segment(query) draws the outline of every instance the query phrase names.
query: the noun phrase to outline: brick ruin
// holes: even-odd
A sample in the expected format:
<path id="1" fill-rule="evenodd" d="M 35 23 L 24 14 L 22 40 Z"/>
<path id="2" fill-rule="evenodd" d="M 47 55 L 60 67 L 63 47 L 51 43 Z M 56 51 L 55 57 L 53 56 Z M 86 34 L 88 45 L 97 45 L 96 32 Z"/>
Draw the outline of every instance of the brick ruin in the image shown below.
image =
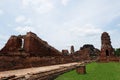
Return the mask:
<path id="1" fill-rule="evenodd" d="M 62 55 L 66 56 L 69 55 L 69 51 L 65 49 L 63 50 L 62 51 Z"/>
<path id="2" fill-rule="evenodd" d="M 114 50 L 111 44 L 111 40 L 109 34 L 107 32 L 103 32 L 101 36 L 101 48 L 100 59 L 98 59 L 102 62 L 116 61 L 120 61 L 119 60 L 114 54 Z"/>
<path id="3" fill-rule="evenodd" d="M 0 51 L 0 71 L 8 70 L 13 69 L 25 68 L 32 67 L 43 66 L 47 65 L 51 65 L 63 63 L 65 63 L 68 61 L 61 62 L 64 60 L 61 57 L 63 56 L 61 52 L 56 49 L 48 44 L 46 41 L 44 41 L 38 37 L 35 33 L 29 32 L 25 35 L 14 36 L 11 36 L 5 45 Z"/>
<path id="4" fill-rule="evenodd" d="M 86 66 L 84 65 L 80 65 L 82 66 L 78 66 L 76 69 L 76 72 L 79 74 L 86 74 Z"/>
<path id="5" fill-rule="evenodd" d="M 79 49 L 82 50 L 89 50 L 89 55 L 92 56 L 99 56 L 100 52 L 101 51 L 93 46 L 94 45 L 88 44 L 84 44 L 86 45 L 82 45 L 84 46 Z"/>
<path id="6" fill-rule="evenodd" d="M 0 51 L 0 71 L 15 69 L 26 68 L 33 67 L 37 67 L 51 65 L 61 64 L 73 62 L 84 60 L 90 59 L 88 55 L 85 55 L 89 52 L 87 50 L 79 51 L 74 51 L 74 46 L 71 46 L 71 50 L 69 54 L 69 51 L 64 49 L 65 50 L 61 50 L 63 51 L 61 52 L 48 44 L 47 42 L 39 38 L 35 33 L 29 32 L 25 35 L 21 35 L 15 36 L 16 35 L 11 36 L 5 45 Z"/>
<path id="7" fill-rule="evenodd" d="M 28 54 L 26 55 L 29 56 L 41 56 L 39 57 L 48 56 L 60 56 L 61 54 L 61 52 L 51 46 L 45 41 L 44 41 L 38 37 L 37 36 L 37 35 L 31 32 L 29 32 L 25 35 L 13 36 L 12 35 L 6 44 L 4 48 L 1 49 L 0 53 L 2 53 L 2 55 L 17 55 L 17 53 L 20 53 L 21 51 L 21 54 L 18 54 L 24 56 L 22 53 Z M 14 54 L 15 52 L 16 54 Z"/>
<path id="8" fill-rule="evenodd" d="M 111 42 L 109 34 L 106 32 L 104 32 L 101 37 L 101 55 L 102 57 L 113 56 L 114 54 L 114 50 L 111 44 Z"/>
<path id="9" fill-rule="evenodd" d="M 79 47 L 81 48 L 77 51 L 76 51 L 72 54 L 70 54 L 74 56 L 72 57 L 75 57 L 75 60 L 76 58 L 78 62 L 80 60 L 78 59 L 83 60 L 91 60 L 95 59 L 99 56 L 100 52 L 99 50 L 92 45 L 90 44 L 86 44 L 84 45 L 82 46 L 84 47 Z M 78 58 L 78 56 L 79 56 L 79 57 Z"/>
<path id="10" fill-rule="evenodd" d="M 74 50 L 74 46 L 72 45 L 70 50 L 71 52 L 72 55 L 75 51 Z"/>
<path id="11" fill-rule="evenodd" d="M 7 55 L 9 51 L 9 53 L 12 52 L 19 52 L 17 51 L 21 48 L 22 42 L 22 41 L 19 37 L 12 35 L 14 36 L 11 36 L 4 48 L 0 51 L 0 52 L 5 54 L 6 55 Z"/>
<path id="12" fill-rule="evenodd" d="M 56 49 L 50 45 L 45 41 L 39 38 L 36 34 L 32 32 L 28 32 L 26 35 L 22 35 L 14 36 L 16 35 L 11 36 L 5 45 L 0 51 L 0 71 L 15 69 L 25 68 L 34 67 L 46 66 L 50 65 L 63 64 L 67 63 L 76 62 L 87 60 L 92 60 L 96 59 L 99 55 L 100 51 L 97 49 L 93 47 L 95 46 L 88 44 L 86 44 L 78 50 L 76 51 L 75 52 L 73 44 L 70 48 L 70 53 L 68 50 L 64 49 L 61 51 L 60 51 Z M 104 56 L 104 53 L 103 54 Z"/>

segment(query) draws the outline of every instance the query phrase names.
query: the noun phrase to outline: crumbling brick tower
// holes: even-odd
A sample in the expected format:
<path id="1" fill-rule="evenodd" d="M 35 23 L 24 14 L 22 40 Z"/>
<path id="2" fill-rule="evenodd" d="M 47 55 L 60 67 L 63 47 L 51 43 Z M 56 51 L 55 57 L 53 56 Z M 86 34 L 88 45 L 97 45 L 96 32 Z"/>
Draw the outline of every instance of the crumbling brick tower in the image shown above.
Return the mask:
<path id="1" fill-rule="evenodd" d="M 74 50 L 74 46 L 72 45 L 70 50 L 71 52 L 72 55 L 75 51 Z"/>
<path id="2" fill-rule="evenodd" d="M 111 58 L 114 54 L 114 50 L 111 44 L 111 42 L 109 34 L 107 32 L 103 32 L 101 38 L 101 49 L 100 60 L 108 60 L 110 56 Z"/>

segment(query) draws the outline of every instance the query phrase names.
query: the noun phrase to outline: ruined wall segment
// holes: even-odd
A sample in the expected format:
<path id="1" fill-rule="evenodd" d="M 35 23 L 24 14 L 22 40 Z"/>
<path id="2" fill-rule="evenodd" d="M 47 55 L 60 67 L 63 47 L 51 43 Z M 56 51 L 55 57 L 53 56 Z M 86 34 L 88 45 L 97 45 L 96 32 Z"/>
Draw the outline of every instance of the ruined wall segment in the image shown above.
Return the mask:
<path id="1" fill-rule="evenodd" d="M 56 49 L 48 44 L 47 42 L 39 38 L 35 33 L 29 32 L 25 35 L 11 36 L 9 40 L 8 40 L 6 44 L 0 51 L 0 71 L 4 71 L 9 70 L 25 68 L 34 67 L 45 66 L 49 65 L 53 65 L 62 63 L 66 63 L 68 62 L 66 58 L 61 58 L 63 57 L 61 52 Z M 70 59 L 69 62 L 71 61 Z"/>
<path id="2" fill-rule="evenodd" d="M 67 49 L 63 49 L 62 52 L 63 55 L 65 56 L 69 55 L 69 51 Z"/>
<path id="3" fill-rule="evenodd" d="M 89 50 L 89 55 L 92 56 L 96 56 L 100 54 L 100 50 L 96 48 L 91 44 L 84 44 L 83 47 L 80 48 L 80 50 L 85 50 L 83 49 Z"/>
<path id="4" fill-rule="evenodd" d="M 22 41 L 19 37 L 12 35 L 14 36 L 11 36 L 5 45 L 1 50 L 0 52 L 3 53 L 10 54 L 8 53 L 14 52 L 18 52 L 21 47 Z"/>
<path id="5" fill-rule="evenodd" d="M 37 35 L 31 32 L 28 32 L 26 36 L 24 38 L 24 48 L 25 52 L 30 53 L 31 56 L 41 56 L 39 57 L 46 56 L 60 56 L 61 54 L 61 52 L 51 46 L 45 41 L 44 41 L 38 37 L 37 36 Z"/>
<path id="6" fill-rule="evenodd" d="M 22 55 L 23 53 L 31 56 L 37 56 L 41 57 L 48 56 L 61 56 L 62 54 L 62 53 L 53 47 L 51 46 L 45 41 L 39 38 L 36 34 L 32 32 L 28 32 L 26 35 L 12 36 L 10 38 L 7 42 L 5 46 L 1 49 L 0 54 L 4 54 L 3 53 L 14 55 L 12 54 L 16 55 L 14 54 L 20 54 Z"/>

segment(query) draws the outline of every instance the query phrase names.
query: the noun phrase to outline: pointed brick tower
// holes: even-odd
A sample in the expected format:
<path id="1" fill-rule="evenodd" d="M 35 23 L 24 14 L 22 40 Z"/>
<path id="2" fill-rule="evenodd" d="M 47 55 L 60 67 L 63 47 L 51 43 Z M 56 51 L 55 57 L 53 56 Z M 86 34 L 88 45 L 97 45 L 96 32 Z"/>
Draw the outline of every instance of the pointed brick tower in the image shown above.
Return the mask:
<path id="1" fill-rule="evenodd" d="M 74 52 L 74 46 L 72 45 L 70 51 L 72 55 Z"/>
<path id="2" fill-rule="evenodd" d="M 110 56 L 111 58 L 114 54 L 114 50 L 111 44 L 111 42 L 109 34 L 107 32 L 103 32 L 101 36 L 101 49 L 100 60 L 108 60 Z"/>

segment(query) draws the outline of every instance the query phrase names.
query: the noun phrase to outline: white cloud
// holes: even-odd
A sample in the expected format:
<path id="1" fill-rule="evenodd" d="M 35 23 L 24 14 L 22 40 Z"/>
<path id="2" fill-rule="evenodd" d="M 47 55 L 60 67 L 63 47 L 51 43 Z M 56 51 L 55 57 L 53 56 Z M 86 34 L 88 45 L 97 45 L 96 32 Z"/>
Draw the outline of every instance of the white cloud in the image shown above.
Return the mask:
<path id="1" fill-rule="evenodd" d="M 7 40 L 8 38 L 8 36 L 6 35 L 0 35 L 0 40 Z"/>
<path id="2" fill-rule="evenodd" d="M 16 31 L 20 33 L 25 34 L 27 32 L 31 31 L 35 32 L 35 29 L 33 27 L 27 26 L 19 26 L 15 28 L 15 32 Z"/>
<path id="3" fill-rule="evenodd" d="M 18 16 L 17 16 L 15 20 L 18 24 L 19 23 L 26 21 L 26 17 L 22 15 Z"/>
<path id="4" fill-rule="evenodd" d="M 23 24 L 30 24 L 28 25 L 32 24 L 32 22 L 30 18 L 26 18 L 25 16 L 21 15 L 16 17 L 15 22 Z"/>
<path id="5" fill-rule="evenodd" d="M 3 10 L 0 9 L 0 15 L 2 15 L 4 13 Z"/>
<path id="6" fill-rule="evenodd" d="M 24 6 L 28 6 L 31 0 L 22 0 L 23 7 Z"/>
<path id="7" fill-rule="evenodd" d="M 3 47 L 9 38 L 9 36 L 4 34 L 5 35 L 0 34 L 0 49 L 3 48 Z"/>
<path id="8" fill-rule="evenodd" d="M 36 1 L 32 0 L 22 0 L 23 7 L 28 8 L 34 9 L 32 10 L 42 14 L 45 13 L 47 13 L 53 10 L 54 6 L 53 1 L 51 0 L 34 0 Z"/>
<path id="9" fill-rule="evenodd" d="M 65 7 L 67 5 L 70 0 L 61 0 L 61 2 Z"/>
<path id="10" fill-rule="evenodd" d="M 101 33 L 102 31 L 103 30 L 99 28 L 94 26 L 91 24 L 86 24 L 83 26 L 79 26 L 75 27 L 70 30 L 71 31 L 71 35 L 72 34 L 75 36 L 79 36 L 83 37 L 88 36 L 93 36 Z"/>

